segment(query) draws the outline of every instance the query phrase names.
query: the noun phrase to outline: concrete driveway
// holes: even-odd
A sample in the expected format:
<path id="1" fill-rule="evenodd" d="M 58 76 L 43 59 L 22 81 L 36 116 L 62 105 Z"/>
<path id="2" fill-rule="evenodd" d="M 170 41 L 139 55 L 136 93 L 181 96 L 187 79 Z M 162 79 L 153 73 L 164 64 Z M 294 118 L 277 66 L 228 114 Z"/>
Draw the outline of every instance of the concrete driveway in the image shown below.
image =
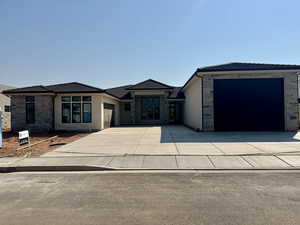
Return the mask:
<path id="1" fill-rule="evenodd" d="M 61 147 L 54 151 L 48 153 L 42 156 L 85 156 L 108 155 L 122 155 L 126 154 L 145 155 L 227 155 L 260 154 L 278 154 L 282 153 L 289 154 L 300 154 L 300 133 L 284 132 L 196 132 L 183 126 L 141 126 L 139 127 L 116 127 L 93 133 L 76 141 Z"/>

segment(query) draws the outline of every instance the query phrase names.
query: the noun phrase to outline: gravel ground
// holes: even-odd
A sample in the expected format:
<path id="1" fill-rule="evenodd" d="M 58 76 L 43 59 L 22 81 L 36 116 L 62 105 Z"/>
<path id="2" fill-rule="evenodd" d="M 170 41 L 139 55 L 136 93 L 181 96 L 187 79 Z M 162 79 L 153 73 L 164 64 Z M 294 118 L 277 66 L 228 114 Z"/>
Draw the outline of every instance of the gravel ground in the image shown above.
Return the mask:
<path id="1" fill-rule="evenodd" d="M 30 138 L 31 144 L 45 140 L 51 137 L 58 136 L 57 138 L 47 141 L 41 143 L 33 146 L 31 148 L 27 148 L 22 150 L 16 150 L 21 147 L 18 142 L 18 135 L 11 133 L 3 133 L 3 148 L 0 149 L 0 157 L 19 156 L 23 156 L 29 152 L 31 152 L 30 156 L 38 156 L 50 151 L 56 149 L 62 145 L 75 141 L 84 136 L 88 135 L 88 133 L 68 132 L 53 132 L 49 133 L 34 133 L 30 134 Z M 27 145 L 23 145 L 24 147 Z"/>

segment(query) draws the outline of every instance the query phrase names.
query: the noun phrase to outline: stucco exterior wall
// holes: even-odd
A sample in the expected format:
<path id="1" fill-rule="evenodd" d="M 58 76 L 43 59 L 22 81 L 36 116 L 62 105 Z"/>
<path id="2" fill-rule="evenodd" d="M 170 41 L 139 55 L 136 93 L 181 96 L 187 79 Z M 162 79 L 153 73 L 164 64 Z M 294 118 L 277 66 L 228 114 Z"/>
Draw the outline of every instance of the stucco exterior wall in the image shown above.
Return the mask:
<path id="1" fill-rule="evenodd" d="M 185 90 L 184 92 L 185 96 L 184 109 L 184 124 L 187 126 L 192 128 L 196 130 L 202 130 L 202 82 L 201 78 L 194 78 L 194 79 Z"/>
<path id="2" fill-rule="evenodd" d="M 102 96 L 94 94 L 60 94 L 56 96 L 55 97 L 55 105 L 54 103 L 55 109 L 55 130 L 77 131 L 87 131 L 85 132 L 101 130 L 101 114 L 100 110 L 102 98 Z M 92 96 L 92 122 L 90 123 L 62 123 L 62 104 L 61 97 L 64 96 Z"/>
<path id="3" fill-rule="evenodd" d="M 11 96 L 11 104 L 12 130 L 15 132 L 28 129 L 29 131 L 34 132 L 49 131 L 53 129 L 53 96 L 47 96 L 43 95 L 39 96 L 35 96 L 35 124 L 26 124 L 26 107 L 25 96 Z"/>
<path id="4" fill-rule="evenodd" d="M 214 131 L 214 109 L 213 94 L 214 92 L 213 87 L 214 79 L 236 79 L 267 78 L 284 78 L 284 97 L 285 119 L 285 131 L 294 131 L 298 130 L 298 94 L 297 75 L 295 72 L 277 71 L 265 71 L 261 72 L 241 73 L 236 72 L 234 73 L 212 74 L 203 76 L 203 131 Z"/>

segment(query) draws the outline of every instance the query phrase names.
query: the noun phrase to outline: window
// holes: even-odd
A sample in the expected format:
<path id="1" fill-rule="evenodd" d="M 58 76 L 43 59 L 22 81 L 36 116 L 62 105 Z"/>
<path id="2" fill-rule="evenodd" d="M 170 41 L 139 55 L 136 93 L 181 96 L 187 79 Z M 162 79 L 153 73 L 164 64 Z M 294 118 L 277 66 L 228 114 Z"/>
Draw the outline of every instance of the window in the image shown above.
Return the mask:
<path id="1" fill-rule="evenodd" d="M 72 123 L 80 123 L 81 121 L 81 103 L 72 103 Z"/>
<path id="2" fill-rule="evenodd" d="M 62 102 L 71 102 L 71 97 L 69 96 L 62 96 L 61 98 Z"/>
<path id="3" fill-rule="evenodd" d="M 35 100 L 35 96 L 25 96 L 25 101 L 28 102 L 34 102 Z"/>
<path id="4" fill-rule="evenodd" d="M 9 105 L 5 105 L 4 107 L 4 111 L 7 112 L 11 112 L 11 107 Z"/>
<path id="5" fill-rule="evenodd" d="M 82 123 L 80 122 L 87 123 L 91 123 L 92 121 L 92 106 L 91 102 L 92 100 L 92 96 L 63 96 L 61 97 L 62 105 L 62 123 Z"/>
<path id="6" fill-rule="evenodd" d="M 84 102 L 87 101 L 91 101 L 91 96 L 83 96 L 82 98 Z"/>
<path id="7" fill-rule="evenodd" d="M 158 97 L 143 97 L 141 100 L 141 120 L 160 120 L 160 98 Z"/>
<path id="8" fill-rule="evenodd" d="M 70 123 L 71 121 L 71 104 L 69 103 L 62 103 L 62 123 Z"/>
<path id="9" fill-rule="evenodd" d="M 91 103 L 83 103 L 83 123 L 91 123 L 92 119 L 92 118 L 91 107 L 92 109 Z"/>
<path id="10" fill-rule="evenodd" d="M 35 97 L 33 96 L 26 96 L 25 99 L 26 104 L 25 108 L 26 112 L 26 122 L 27 124 L 31 124 L 35 123 Z"/>
<path id="11" fill-rule="evenodd" d="M 125 103 L 124 107 L 124 111 L 131 111 L 131 107 L 130 103 Z"/>
<path id="12" fill-rule="evenodd" d="M 81 96 L 72 96 L 72 102 L 80 102 L 81 100 Z"/>

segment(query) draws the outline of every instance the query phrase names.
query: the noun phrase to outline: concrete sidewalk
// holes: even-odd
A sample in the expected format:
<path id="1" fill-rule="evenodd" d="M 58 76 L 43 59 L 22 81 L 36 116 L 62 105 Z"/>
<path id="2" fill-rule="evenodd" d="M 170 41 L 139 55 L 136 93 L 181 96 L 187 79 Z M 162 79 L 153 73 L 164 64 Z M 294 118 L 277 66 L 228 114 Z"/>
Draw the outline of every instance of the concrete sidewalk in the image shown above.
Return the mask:
<path id="1" fill-rule="evenodd" d="M 223 169 L 228 170 L 271 169 L 300 169 L 300 155 L 256 156 L 201 156 L 179 155 L 175 156 L 131 155 L 125 156 L 95 156 L 73 157 L 46 157 L 24 158 L 0 158 L 0 171 L 4 172 L 39 171 L 75 171 L 98 170 L 152 170 L 150 169 L 159 170 L 214 170 Z"/>

